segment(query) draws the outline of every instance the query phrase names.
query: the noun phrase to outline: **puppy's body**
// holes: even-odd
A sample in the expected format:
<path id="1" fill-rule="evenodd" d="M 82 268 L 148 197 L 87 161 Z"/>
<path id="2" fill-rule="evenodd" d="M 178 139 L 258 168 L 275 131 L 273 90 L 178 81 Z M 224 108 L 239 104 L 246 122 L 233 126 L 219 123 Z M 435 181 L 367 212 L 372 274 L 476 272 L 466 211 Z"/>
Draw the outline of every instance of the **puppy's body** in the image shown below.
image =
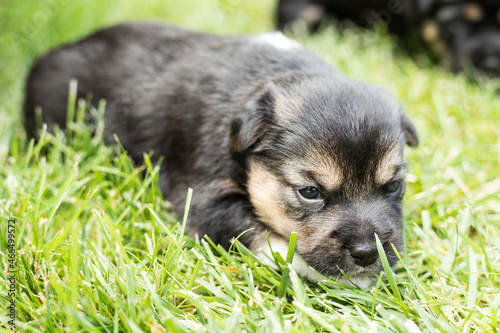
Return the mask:
<path id="1" fill-rule="evenodd" d="M 182 214 L 187 187 L 195 188 L 188 227 L 190 234 L 209 235 L 212 240 L 227 247 L 231 240 L 251 228 L 239 239 L 254 251 L 266 249 L 265 229 L 277 245 L 287 241 L 291 232 L 299 232 L 296 262 L 311 266 L 323 274 L 338 276 L 343 271 L 351 277 L 360 277 L 380 272 L 382 266 L 376 256 L 374 233 L 378 234 L 392 263 L 396 260 L 390 244 L 400 249 L 402 244 L 401 202 L 404 191 L 404 165 L 402 154 L 404 144 L 417 145 L 415 129 L 392 96 L 381 89 L 344 77 L 329 65 L 296 43 L 277 33 L 243 37 L 227 37 L 199 34 L 157 24 L 132 23 L 105 29 L 77 43 L 57 49 L 38 61 L 33 68 L 27 83 L 26 128 L 35 135 L 34 107 L 41 106 L 44 122 L 65 127 L 67 84 L 72 77 L 78 80 L 78 95 L 83 98 L 91 91 L 94 103 L 102 98 L 108 100 L 105 121 L 107 142 L 113 142 L 114 132 L 134 160 L 141 161 L 143 152 L 154 151 L 154 159 L 164 156 L 160 174 L 160 185 L 165 198 L 172 202 L 178 214 Z M 316 280 L 317 275 L 302 273 Z"/>

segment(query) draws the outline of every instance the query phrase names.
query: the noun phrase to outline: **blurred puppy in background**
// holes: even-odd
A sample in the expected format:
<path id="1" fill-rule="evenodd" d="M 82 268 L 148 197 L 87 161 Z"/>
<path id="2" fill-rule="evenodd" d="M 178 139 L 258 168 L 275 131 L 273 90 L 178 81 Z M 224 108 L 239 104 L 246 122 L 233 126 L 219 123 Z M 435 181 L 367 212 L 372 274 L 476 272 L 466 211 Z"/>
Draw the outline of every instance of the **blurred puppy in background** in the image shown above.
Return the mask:
<path id="1" fill-rule="evenodd" d="M 417 36 L 427 43 L 436 55 L 456 71 L 462 70 L 470 63 L 483 72 L 494 75 L 500 75 L 500 1 L 494 0 L 372 0 L 349 1 L 345 0 L 280 0 L 277 9 L 277 27 L 281 30 L 290 23 L 301 25 L 314 30 L 325 16 L 330 14 L 341 20 L 349 20 L 363 27 L 369 27 L 376 23 L 385 24 L 390 32 L 401 37 L 410 38 Z"/>
<path id="2" fill-rule="evenodd" d="M 460 70 L 470 62 L 477 68 L 487 73 L 500 76 L 500 1 L 494 0 L 459 1 L 431 0 L 425 1 L 419 0 L 416 4 L 420 6 L 417 9 L 417 21 L 421 31 L 422 38 L 431 45 L 436 53 L 442 55 L 454 70 Z"/>

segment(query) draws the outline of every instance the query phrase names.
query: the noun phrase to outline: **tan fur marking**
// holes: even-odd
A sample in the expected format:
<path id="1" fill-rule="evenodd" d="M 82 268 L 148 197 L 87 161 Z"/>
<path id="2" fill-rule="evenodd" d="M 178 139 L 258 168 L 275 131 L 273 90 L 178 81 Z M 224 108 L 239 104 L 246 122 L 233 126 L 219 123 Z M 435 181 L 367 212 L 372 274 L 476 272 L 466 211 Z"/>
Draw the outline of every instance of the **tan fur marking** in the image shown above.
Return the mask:
<path id="1" fill-rule="evenodd" d="M 281 121 L 288 122 L 298 114 L 302 107 L 303 103 L 302 98 L 296 97 L 288 97 L 278 96 L 275 102 L 275 113 L 277 118 Z"/>
<path id="2" fill-rule="evenodd" d="M 463 13 L 465 19 L 472 22 L 478 22 L 482 20 L 484 16 L 484 11 L 482 7 L 478 4 L 474 2 L 472 2 L 465 4 L 462 8 L 462 15 Z"/>
<path id="3" fill-rule="evenodd" d="M 316 184 L 311 184 L 309 179 L 305 178 L 302 174 L 303 171 L 311 172 L 317 183 L 328 191 L 332 191 L 338 188 L 341 184 L 343 179 L 341 170 L 335 163 L 335 162 L 316 152 L 311 152 L 302 159 L 290 161 L 285 169 L 285 177 L 287 181 L 293 184 L 306 186 Z"/>
<path id="4" fill-rule="evenodd" d="M 318 153 L 313 153 L 311 157 L 312 163 L 314 170 L 312 172 L 321 185 L 328 191 L 332 191 L 338 188 L 342 183 L 342 173 L 339 167 L 333 161 Z"/>
<path id="5" fill-rule="evenodd" d="M 282 203 L 279 197 L 283 190 L 281 185 L 273 174 L 268 171 L 264 166 L 256 162 L 251 162 L 249 176 L 247 186 L 248 191 L 251 202 L 262 222 L 281 235 L 289 235 L 293 230 L 294 221 L 291 221 L 286 215 L 282 207 Z"/>
<path id="6" fill-rule="evenodd" d="M 298 165 L 295 161 L 291 160 L 285 162 L 286 167 L 283 168 L 282 173 L 283 171 L 283 176 L 286 181 L 292 184 L 299 185 L 307 185 L 307 180 L 302 176 L 300 167 L 298 167 Z"/>
<path id="7" fill-rule="evenodd" d="M 396 166 L 404 164 L 401 158 L 398 147 L 394 147 L 387 152 L 382 160 L 379 164 L 376 172 L 375 179 L 378 184 L 383 185 L 387 183 L 393 179 L 396 175 Z"/>
<path id="8" fill-rule="evenodd" d="M 438 40 L 439 34 L 439 28 L 436 22 L 431 20 L 428 20 L 423 23 L 421 33 L 422 38 L 427 42 L 434 42 Z"/>

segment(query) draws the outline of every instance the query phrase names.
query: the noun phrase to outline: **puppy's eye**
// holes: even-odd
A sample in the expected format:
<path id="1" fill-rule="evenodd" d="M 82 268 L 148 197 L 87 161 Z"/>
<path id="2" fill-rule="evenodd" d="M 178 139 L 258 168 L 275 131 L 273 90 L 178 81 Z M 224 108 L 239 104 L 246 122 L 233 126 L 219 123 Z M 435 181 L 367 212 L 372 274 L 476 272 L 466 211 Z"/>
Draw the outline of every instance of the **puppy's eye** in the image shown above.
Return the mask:
<path id="1" fill-rule="evenodd" d="M 387 184 L 386 187 L 386 191 L 390 194 L 395 194 L 399 192 L 401 187 L 401 181 L 395 180 L 397 181 L 392 181 Z"/>
<path id="2" fill-rule="evenodd" d="M 308 200 L 316 200 L 320 198 L 320 193 L 318 189 L 314 187 L 309 186 L 309 187 L 302 188 L 298 190 L 299 194 L 304 198 Z"/>

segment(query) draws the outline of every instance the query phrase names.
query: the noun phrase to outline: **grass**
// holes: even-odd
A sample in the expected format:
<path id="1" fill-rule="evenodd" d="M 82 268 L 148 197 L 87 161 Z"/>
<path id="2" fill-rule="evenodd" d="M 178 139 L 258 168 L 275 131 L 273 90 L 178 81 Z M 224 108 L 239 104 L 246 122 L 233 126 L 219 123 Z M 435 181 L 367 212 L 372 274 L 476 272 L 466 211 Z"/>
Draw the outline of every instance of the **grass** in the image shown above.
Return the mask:
<path id="1" fill-rule="evenodd" d="M 500 320 L 500 142 L 499 80 L 481 79 L 474 83 L 433 64 L 422 54 L 411 60 L 399 52 L 398 45 L 382 32 L 347 31 L 342 35 L 328 28 L 316 35 L 297 33 L 293 36 L 351 77 L 384 86 L 399 96 L 419 130 L 422 145 L 406 152 L 409 163 L 408 190 L 405 200 L 406 248 L 401 262 L 372 288 L 367 290 L 341 285 L 335 288 L 303 282 L 282 260 L 280 271 L 265 265 L 237 242 L 229 253 L 206 241 L 198 242 L 182 234 L 182 217 L 173 217 L 158 188 L 158 168 L 146 160 L 145 165 L 134 165 L 119 146 L 104 146 L 101 139 L 102 127 L 91 130 L 79 122 L 72 123 L 70 134 L 43 132 L 43 138 L 36 144 L 28 140 L 20 123 L 24 79 L 32 60 L 52 47 L 81 37 L 100 27 L 125 20 L 155 18 L 201 31 L 223 33 L 254 33 L 271 29 L 273 3 L 265 0 L 103 1 L 71 2 L 64 0 L 26 1 L 5 0 L 0 5 L 0 225 L 1 286 L 7 285 L 8 245 L 8 219 L 16 219 L 17 259 L 17 328 L 24 332 L 193 332 L 330 332 L 498 332 Z M 0 292 L 0 330 L 7 332 L 8 289 L 1 287 Z M 77 104 L 75 113 L 79 114 L 85 106 Z"/>

